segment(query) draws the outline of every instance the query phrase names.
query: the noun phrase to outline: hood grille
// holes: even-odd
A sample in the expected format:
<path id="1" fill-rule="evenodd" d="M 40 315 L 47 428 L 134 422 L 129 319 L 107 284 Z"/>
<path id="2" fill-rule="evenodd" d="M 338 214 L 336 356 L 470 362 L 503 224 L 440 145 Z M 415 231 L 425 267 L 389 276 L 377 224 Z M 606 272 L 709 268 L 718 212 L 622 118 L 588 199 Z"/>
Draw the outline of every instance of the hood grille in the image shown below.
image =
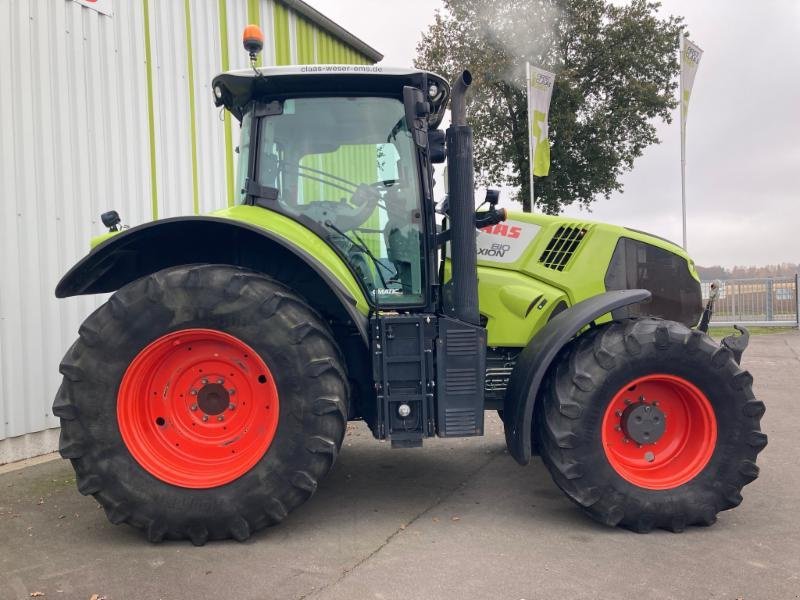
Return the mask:
<path id="1" fill-rule="evenodd" d="M 546 248 L 539 259 L 539 263 L 550 269 L 561 271 L 565 269 L 587 233 L 587 228 L 582 225 L 576 225 L 572 226 L 561 226 L 549 242 Z"/>

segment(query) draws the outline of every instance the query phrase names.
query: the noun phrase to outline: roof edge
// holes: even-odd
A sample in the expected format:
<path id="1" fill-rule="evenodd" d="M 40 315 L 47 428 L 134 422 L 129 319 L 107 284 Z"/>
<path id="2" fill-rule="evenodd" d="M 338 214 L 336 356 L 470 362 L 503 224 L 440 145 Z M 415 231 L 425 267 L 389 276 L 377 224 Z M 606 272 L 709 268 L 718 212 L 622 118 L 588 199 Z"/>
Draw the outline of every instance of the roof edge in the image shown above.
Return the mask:
<path id="1" fill-rule="evenodd" d="M 358 51 L 377 63 L 383 59 L 384 55 L 318 11 L 302 0 L 277 0 L 279 1 L 318 26 L 332 34 Z"/>

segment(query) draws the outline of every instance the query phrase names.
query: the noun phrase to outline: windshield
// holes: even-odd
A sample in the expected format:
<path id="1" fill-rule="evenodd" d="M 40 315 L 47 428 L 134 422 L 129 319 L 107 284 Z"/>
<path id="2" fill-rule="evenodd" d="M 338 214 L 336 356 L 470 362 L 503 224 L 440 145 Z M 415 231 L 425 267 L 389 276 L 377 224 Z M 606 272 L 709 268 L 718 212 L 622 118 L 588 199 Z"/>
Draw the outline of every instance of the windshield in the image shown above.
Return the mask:
<path id="1" fill-rule="evenodd" d="M 327 238 L 349 262 L 364 284 L 375 303 L 380 305 L 419 304 L 424 301 L 422 216 L 414 145 L 406 125 L 403 103 L 395 99 L 371 97 L 364 98 L 327 97 L 284 100 L 282 114 L 260 118 L 259 146 L 256 164 L 256 183 L 277 191 L 277 203 L 282 212 L 312 219 L 324 228 Z M 241 158 L 246 163 L 246 142 L 243 138 Z M 242 134 L 251 126 L 247 115 Z"/>

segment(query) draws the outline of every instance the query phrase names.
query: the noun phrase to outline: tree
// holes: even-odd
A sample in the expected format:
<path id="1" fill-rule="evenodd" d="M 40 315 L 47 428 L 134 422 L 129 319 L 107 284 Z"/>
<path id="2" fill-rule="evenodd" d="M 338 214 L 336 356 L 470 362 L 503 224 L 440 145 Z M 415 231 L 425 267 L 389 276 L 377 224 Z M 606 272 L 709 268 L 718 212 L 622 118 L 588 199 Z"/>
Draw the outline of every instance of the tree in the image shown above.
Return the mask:
<path id="1" fill-rule="evenodd" d="M 618 7 L 605 0 L 444 0 L 444 9 L 436 12 L 435 20 L 418 44 L 416 65 L 452 77 L 466 67 L 472 72 L 474 84 L 469 99 L 469 120 L 474 129 L 477 179 L 480 183 L 518 186 L 517 200 L 530 212 L 527 106 L 525 87 L 525 61 L 557 73 L 549 114 L 551 153 L 551 175 L 535 180 L 536 205 L 547 213 L 557 213 L 561 207 L 577 202 L 588 207 L 598 196 L 621 190 L 620 176 L 631 168 L 646 146 L 659 142 L 652 120 L 672 121 L 670 111 L 677 105 L 676 90 L 679 67 L 676 50 L 683 19 L 658 16 L 659 3 L 637 0 Z"/>

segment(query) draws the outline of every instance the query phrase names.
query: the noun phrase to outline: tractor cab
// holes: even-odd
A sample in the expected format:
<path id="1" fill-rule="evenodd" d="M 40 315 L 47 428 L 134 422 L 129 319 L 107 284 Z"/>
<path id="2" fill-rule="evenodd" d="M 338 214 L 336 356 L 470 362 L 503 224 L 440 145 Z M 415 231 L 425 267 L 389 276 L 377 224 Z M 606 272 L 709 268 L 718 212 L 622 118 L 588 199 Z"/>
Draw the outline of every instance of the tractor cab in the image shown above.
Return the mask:
<path id="1" fill-rule="evenodd" d="M 376 307 L 426 307 L 434 301 L 428 290 L 436 275 L 436 265 L 428 260 L 435 230 L 431 196 L 431 159 L 426 133 L 440 124 L 449 95 L 449 85 L 441 77 L 421 71 L 354 65 L 252 68 L 220 75 L 212 82 L 216 103 L 230 111 L 241 122 L 237 187 L 238 203 L 265 207 L 294 219 L 329 241 L 355 274 L 367 296 Z M 416 136 L 412 130 L 419 115 L 425 117 Z"/>

